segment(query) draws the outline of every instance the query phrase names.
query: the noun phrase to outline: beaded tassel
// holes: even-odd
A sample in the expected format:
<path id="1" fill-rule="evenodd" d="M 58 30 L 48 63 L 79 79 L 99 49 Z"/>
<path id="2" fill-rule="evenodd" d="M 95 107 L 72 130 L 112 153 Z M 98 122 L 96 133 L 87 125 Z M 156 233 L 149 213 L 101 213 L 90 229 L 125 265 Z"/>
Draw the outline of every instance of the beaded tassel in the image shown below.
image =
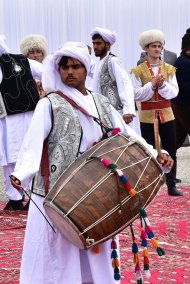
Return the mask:
<path id="1" fill-rule="evenodd" d="M 133 242 L 132 247 L 132 252 L 134 255 L 134 259 L 135 269 L 136 279 L 138 284 L 142 284 L 143 283 L 143 279 L 140 267 L 140 257 L 138 251 L 138 245 L 137 245 L 133 229 L 132 224 L 130 226 L 132 237 Z"/>
<path id="2" fill-rule="evenodd" d="M 108 138 L 117 134 L 121 132 L 121 129 L 119 128 L 107 128 L 105 132 L 103 132 L 102 137 L 100 140 L 101 141 L 95 142 L 92 144 L 95 145 L 99 142 Z"/>
<path id="3" fill-rule="evenodd" d="M 113 163 L 110 163 L 110 161 L 106 159 L 101 159 L 101 161 L 103 164 L 103 165 L 112 170 L 115 170 L 116 174 L 118 175 L 126 190 L 127 190 L 131 197 L 135 196 L 137 193 L 137 191 L 133 188 L 132 187 L 130 183 L 129 184 L 128 179 L 123 173 L 120 169 L 116 169 L 117 167 L 117 165 Z"/>
<path id="4" fill-rule="evenodd" d="M 117 249 L 117 244 L 114 238 L 113 237 L 111 244 L 112 253 L 111 254 L 111 259 L 113 259 L 112 261 L 112 265 L 114 269 L 114 279 L 116 280 L 120 280 L 121 276 L 120 275 L 120 268 L 119 270 L 120 263 L 118 258 Z"/>
<path id="5" fill-rule="evenodd" d="M 161 248 L 158 242 L 154 237 L 154 234 L 151 228 L 149 220 L 147 217 L 147 214 L 144 208 L 141 208 L 140 211 L 140 215 L 142 218 L 142 222 L 145 229 L 146 234 L 147 234 L 149 239 L 150 239 L 153 246 L 156 250 L 159 256 L 165 255 L 165 251 Z"/>
<path id="6" fill-rule="evenodd" d="M 151 276 L 149 268 L 149 259 L 148 257 L 149 255 L 147 247 L 148 246 L 147 239 L 146 240 L 147 236 L 144 226 L 143 228 L 142 216 L 141 218 L 140 216 L 141 220 L 141 237 L 140 235 L 141 240 L 141 244 L 144 248 L 143 250 L 144 266 L 144 275 L 147 279 L 148 278 Z"/>

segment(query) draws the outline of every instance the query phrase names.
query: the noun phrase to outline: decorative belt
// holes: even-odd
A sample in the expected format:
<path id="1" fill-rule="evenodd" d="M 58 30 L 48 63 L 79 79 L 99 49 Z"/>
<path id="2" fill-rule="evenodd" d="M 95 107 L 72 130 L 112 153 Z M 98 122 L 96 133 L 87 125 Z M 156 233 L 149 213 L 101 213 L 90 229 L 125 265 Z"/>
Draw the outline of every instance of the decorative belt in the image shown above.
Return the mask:
<path id="1" fill-rule="evenodd" d="M 141 102 L 141 110 L 157 110 L 167 108 L 171 106 L 170 100 L 162 100 L 158 101 L 153 101 Z"/>

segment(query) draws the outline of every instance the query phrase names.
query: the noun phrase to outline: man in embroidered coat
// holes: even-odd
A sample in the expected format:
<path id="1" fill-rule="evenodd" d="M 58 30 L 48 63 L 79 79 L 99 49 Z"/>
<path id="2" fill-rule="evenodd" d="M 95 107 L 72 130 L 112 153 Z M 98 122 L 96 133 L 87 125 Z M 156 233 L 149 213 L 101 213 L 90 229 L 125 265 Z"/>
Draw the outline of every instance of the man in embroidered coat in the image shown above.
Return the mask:
<path id="1" fill-rule="evenodd" d="M 48 57 L 46 62 L 42 80 L 44 89 L 48 95 L 40 100 L 37 106 L 29 129 L 22 146 L 18 159 L 15 170 L 12 174 L 13 184 L 16 188 L 20 189 L 20 184 L 24 185 L 35 176 L 32 198 L 43 212 L 45 214 L 43 206 L 44 197 L 46 193 L 41 173 L 40 165 L 44 140 L 48 137 L 47 142 L 49 154 L 49 167 L 50 171 L 48 191 L 51 190 L 53 184 L 59 177 L 62 172 L 82 153 L 91 147 L 93 143 L 99 141 L 103 134 L 101 126 L 89 116 L 85 114 L 79 109 L 72 106 L 67 99 L 71 99 L 88 113 L 100 119 L 109 127 L 119 127 L 121 131 L 137 138 L 157 157 L 157 154 L 153 147 L 147 144 L 143 138 L 138 136 L 130 127 L 126 125 L 120 115 L 110 104 L 107 98 L 101 95 L 97 96 L 86 90 L 85 85 L 85 80 L 90 68 L 90 57 L 86 45 L 82 43 L 75 43 L 69 42 L 53 54 Z M 90 249 L 86 251 L 79 249 L 63 237 L 55 227 L 56 234 L 52 229 L 32 202 L 30 204 L 21 265 L 20 284 L 45 284 L 49 283 L 54 284 L 60 283 L 75 284 L 107 284 L 120 283 L 113 278 L 113 270 L 110 258 L 110 247 L 111 241 L 106 241 L 100 245 L 100 251 L 97 255 Z M 172 164 L 171 158 L 164 153 L 160 162 L 166 167 L 171 168 Z M 67 98 L 63 98 L 58 92 L 62 92 Z"/>
<path id="2" fill-rule="evenodd" d="M 92 71 L 93 75 L 93 90 L 95 93 L 99 93 L 107 97 L 112 105 L 118 110 L 126 123 L 131 127 L 140 135 L 140 127 L 137 109 L 134 102 L 134 92 L 132 84 L 126 70 L 118 57 L 112 54 L 110 50 L 111 46 L 115 43 L 116 39 L 116 34 L 108 29 L 102 28 L 98 28 L 93 29 L 91 33 L 94 52 L 96 57 L 100 57 L 100 61 L 95 64 Z"/>
<path id="3" fill-rule="evenodd" d="M 5 210 L 18 210 L 23 209 L 22 196 L 10 183 L 9 177 L 14 168 L 19 150 L 25 134 L 29 126 L 33 113 L 33 111 L 39 99 L 39 96 L 34 79 L 41 80 L 43 68 L 42 64 L 33 60 L 28 60 L 25 56 L 18 54 L 10 54 L 5 39 L 4 35 L 0 35 L 0 164 L 3 168 L 6 193 L 9 200 L 4 209 Z"/>
<path id="4" fill-rule="evenodd" d="M 176 97 L 178 93 L 178 86 L 175 74 L 175 68 L 159 59 L 164 43 L 164 34 L 159 30 L 149 30 L 144 32 L 140 35 L 139 42 L 141 46 L 147 53 L 147 60 L 135 68 L 133 68 L 131 77 L 135 92 L 135 100 L 141 102 L 140 123 L 142 136 L 147 142 L 155 147 L 154 127 L 155 117 L 159 122 L 159 130 L 162 146 L 170 154 L 174 161 L 174 166 L 170 172 L 171 173 L 166 174 L 166 179 L 168 190 L 168 194 L 174 196 L 178 196 L 183 194 L 176 188 L 176 147 L 175 124 L 174 117 L 170 103 L 170 99 Z"/>

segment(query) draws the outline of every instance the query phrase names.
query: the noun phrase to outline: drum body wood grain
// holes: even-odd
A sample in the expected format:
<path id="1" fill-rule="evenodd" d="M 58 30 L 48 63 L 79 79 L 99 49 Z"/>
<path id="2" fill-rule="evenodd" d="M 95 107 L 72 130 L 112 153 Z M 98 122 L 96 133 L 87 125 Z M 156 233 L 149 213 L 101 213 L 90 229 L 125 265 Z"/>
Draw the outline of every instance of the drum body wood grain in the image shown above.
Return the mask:
<path id="1" fill-rule="evenodd" d="M 121 231 L 135 220 L 139 215 L 139 211 L 141 207 L 146 207 L 153 199 L 156 195 L 160 187 L 165 181 L 164 174 L 157 162 L 143 145 L 133 139 L 129 140 L 124 134 L 119 134 L 100 142 L 87 151 L 66 169 L 46 197 L 44 203 L 44 207 L 47 214 L 53 223 L 65 238 L 80 248 L 86 249 L 104 241 L 112 237 Z M 106 167 L 98 160 L 92 157 L 106 158 L 111 162 L 117 164 L 117 169 L 121 169 L 124 174 L 138 193 L 135 197 L 131 197 L 120 181 L 118 185 L 118 179 L 115 173 Z"/>

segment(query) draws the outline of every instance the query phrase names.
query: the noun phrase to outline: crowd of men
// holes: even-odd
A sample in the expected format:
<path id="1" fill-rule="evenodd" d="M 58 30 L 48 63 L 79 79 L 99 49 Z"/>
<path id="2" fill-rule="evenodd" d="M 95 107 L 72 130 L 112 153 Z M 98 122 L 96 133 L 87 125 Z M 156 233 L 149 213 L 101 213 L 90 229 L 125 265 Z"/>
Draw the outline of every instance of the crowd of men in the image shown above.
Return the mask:
<path id="1" fill-rule="evenodd" d="M 148 30 L 140 34 L 139 43 L 144 52 L 138 62 L 129 75 L 120 59 L 111 52 L 111 47 L 116 41 L 116 33 L 104 28 L 96 27 L 91 31 L 92 45 L 95 56 L 100 58 L 97 62 L 93 62 L 90 53 L 90 49 L 85 43 L 77 42 L 67 42 L 63 46 L 53 53 L 48 55 L 48 47 L 47 40 L 41 35 L 29 35 L 20 43 L 21 54 L 14 54 L 10 53 L 3 35 L 0 36 L 0 162 L 4 172 L 6 193 L 9 200 L 3 210 L 29 210 L 22 258 L 20 280 L 21 284 L 63 283 L 61 279 L 66 279 L 66 284 L 92 284 L 109 284 L 118 282 L 110 264 L 110 240 L 100 244 L 100 253 L 95 253 L 91 250 L 83 251 L 76 247 L 62 236 L 55 227 L 56 234 L 51 229 L 38 208 L 44 213 L 43 202 L 45 197 L 61 174 L 72 162 L 100 139 L 105 131 L 104 126 L 110 129 L 119 128 L 122 133 L 136 137 L 152 154 L 158 161 L 165 172 L 168 194 L 172 196 L 180 196 L 184 194 L 176 186 L 177 180 L 176 176 L 177 166 L 176 152 L 190 132 L 189 123 L 190 109 L 190 30 L 188 29 L 182 39 L 182 51 L 179 57 L 174 53 L 164 49 L 165 40 L 163 32 L 159 30 Z M 161 145 L 163 150 L 159 156 L 155 149 L 156 145 L 154 133 L 155 122 L 157 122 Z M 24 206 L 24 197 L 23 189 L 32 190 L 31 197 L 39 208 L 31 202 Z M 92 76 L 92 85 L 89 91 L 86 87 L 86 76 Z M 76 264 L 73 271 L 73 260 Z M 93 117 L 99 118 L 94 121 Z"/>

